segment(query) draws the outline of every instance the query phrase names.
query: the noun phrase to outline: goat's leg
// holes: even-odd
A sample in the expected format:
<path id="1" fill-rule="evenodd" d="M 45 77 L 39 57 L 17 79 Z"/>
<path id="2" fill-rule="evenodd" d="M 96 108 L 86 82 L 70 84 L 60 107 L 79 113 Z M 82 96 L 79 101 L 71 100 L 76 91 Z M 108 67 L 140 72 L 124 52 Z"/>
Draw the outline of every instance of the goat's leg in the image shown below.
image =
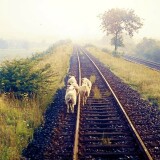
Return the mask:
<path id="1" fill-rule="evenodd" d="M 71 108 L 72 113 L 74 113 L 74 105 L 72 103 Z"/>
<path id="2" fill-rule="evenodd" d="M 87 97 L 86 96 L 84 97 L 85 101 L 84 99 L 86 105 Z"/>
<path id="3" fill-rule="evenodd" d="M 83 107 L 84 105 L 84 97 L 83 95 L 82 101 Z"/>
<path id="4" fill-rule="evenodd" d="M 69 113 L 69 103 L 67 106 L 67 113 Z"/>
<path id="5" fill-rule="evenodd" d="M 70 111 L 69 112 L 73 111 L 72 110 L 72 104 L 70 104 L 69 107 Z"/>

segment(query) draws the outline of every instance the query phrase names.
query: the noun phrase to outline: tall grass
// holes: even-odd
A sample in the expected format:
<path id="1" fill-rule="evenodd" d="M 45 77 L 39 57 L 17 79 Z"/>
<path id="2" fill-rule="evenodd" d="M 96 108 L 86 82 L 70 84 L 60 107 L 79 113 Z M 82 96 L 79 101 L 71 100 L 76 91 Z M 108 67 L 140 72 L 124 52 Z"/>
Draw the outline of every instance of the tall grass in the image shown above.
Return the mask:
<path id="1" fill-rule="evenodd" d="M 43 121 L 43 114 L 49 103 L 51 103 L 53 95 L 54 95 L 57 89 L 61 88 L 64 84 L 64 78 L 66 74 L 69 67 L 69 59 L 72 52 L 72 47 L 71 43 L 66 45 L 61 45 L 59 46 L 49 54 L 42 57 L 39 62 L 34 68 L 35 70 L 44 67 L 48 62 L 51 66 L 51 72 L 54 73 L 50 80 L 54 80 L 53 84 L 47 86 L 46 92 L 39 96 L 39 98 L 25 99 L 21 100 L 13 99 L 7 99 L 6 95 L 1 95 L 0 100 L 0 159 L 5 160 L 19 160 L 21 156 L 21 151 L 28 143 L 32 138 L 33 133 L 34 129 L 40 125 Z"/>
<path id="2" fill-rule="evenodd" d="M 64 45 L 60 47 L 56 47 L 54 51 L 53 49 L 50 54 L 48 54 L 44 57 L 43 58 L 37 66 L 35 66 L 35 71 L 38 68 L 43 67 L 47 64 L 50 64 L 53 76 L 48 80 L 55 81 L 45 89 L 47 90 L 46 94 L 42 94 L 44 95 L 40 99 L 42 107 L 43 106 L 47 105 L 45 104 L 51 101 L 54 93 L 55 93 L 57 89 L 62 87 L 63 85 L 64 87 L 64 80 L 65 76 L 67 73 L 69 66 L 69 59 L 72 52 L 72 46 L 70 45 Z"/>
<path id="3" fill-rule="evenodd" d="M 29 102 L 23 102 L 22 104 L 16 100 L 12 100 L 12 103 L 7 99 L 5 97 L 1 97 L 0 100 L 0 128 L 0 159 L 8 160 L 15 159 L 20 159 L 20 154 L 23 147 L 27 145 L 28 141 L 32 138 L 32 135 L 34 128 L 38 126 L 42 120 L 42 112 L 38 105 L 36 101 L 33 100 Z M 23 106 L 27 106 L 28 107 L 23 107 Z"/>
<path id="4" fill-rule="evenodd" d="M 119 57 L 114 57 L 111 55 L 104 52 L 97 48 L 93 47 L 88 47 L 87 50 L 97 58 L 108 67 L 109 67 L 112 72 L 119 77 L 126 83 L 136 90 L 141 94 L 143 98 L 147 99 L 151 102 L 160 106 L 160 72 L 155 71 L 146 67 L 143 65 L 135 64 L 127 61 Z"/>

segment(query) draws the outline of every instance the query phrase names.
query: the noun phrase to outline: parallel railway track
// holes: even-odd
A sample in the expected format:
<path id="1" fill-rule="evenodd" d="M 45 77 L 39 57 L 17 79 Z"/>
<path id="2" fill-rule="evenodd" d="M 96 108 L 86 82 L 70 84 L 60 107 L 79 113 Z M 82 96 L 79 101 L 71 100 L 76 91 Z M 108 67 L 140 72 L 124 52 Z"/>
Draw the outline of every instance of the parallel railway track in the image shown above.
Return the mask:
<path id="1" fill-rule="evenodd" d="M 160 160 L 160 113 L 156 107 L 152 107 L 146 102 L 140 99 L 139 95 L 122 82 L 121 82 L 119 78 L 112 74 L 105 66 L 92 56 L 84 49 L 76 46 L 73 51 L 73 56 L 71 57 L 71 61 L 69 73 L 76 76 L 76 78 L 81 86 L 81 77 L 91 78 L 89 76 L 96 77 L 95 83 L 93 83 L 91 93 L 86 105 L 82 106 L 80 102 L 80 97 L 78 97 L 78 102 L 73 115 L 72 113 L 66 114 L 66 105 L 57 115 L 57 119 L 55 127 L 52 130 L 53 134 L 51 140 L 43 152 L 43 157 L 38 159 L 55 160 L 108 160 L 149 160 Z M 96 98 L 96 93 L 100 94 L 98 98 Z M 61 98 L 64 102 L 64 97 Z"/>
<path id="2" fill-rule="evenodd" d="M 132 62 L 142 64 L 152 69 L 159 71 L 160 69 L 160 63 L 158 63 L 151 61 L 146 60 L 135 57 L 134 56 L 124 55 L 124 59 Z"/>

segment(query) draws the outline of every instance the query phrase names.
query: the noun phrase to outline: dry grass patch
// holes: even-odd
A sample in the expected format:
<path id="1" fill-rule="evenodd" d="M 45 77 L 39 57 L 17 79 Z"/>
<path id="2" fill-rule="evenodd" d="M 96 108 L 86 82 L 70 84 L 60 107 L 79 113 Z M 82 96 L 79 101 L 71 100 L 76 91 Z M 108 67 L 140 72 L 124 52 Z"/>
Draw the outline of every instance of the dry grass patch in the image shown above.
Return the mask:
<path id="1" fill-rule="evenodd" d="M 101 99 L 102 97 L 101 92 L 100 94 L 100 90 L 96 85 L 93 89 L 94 98 L 97 99 Z"/>
<path id="2" fill-rule="evenodd" d="M 105 95 L 108 97 L 112 94 L 110 91 L 106 91 Z"/>
<path id="3" fill-rule="evenodd" d="M 112 138 L 102 138 L 102 144 L 107 145 L 108 145 L 112 144 L 111 139 Z"/>
<path id="4" fill-rule="evenodd" d="M 90 78 L 89 78 L 92 84 L 95 83 L 96 79 L 96 76 L 95 75 L 91 75 Z"/>

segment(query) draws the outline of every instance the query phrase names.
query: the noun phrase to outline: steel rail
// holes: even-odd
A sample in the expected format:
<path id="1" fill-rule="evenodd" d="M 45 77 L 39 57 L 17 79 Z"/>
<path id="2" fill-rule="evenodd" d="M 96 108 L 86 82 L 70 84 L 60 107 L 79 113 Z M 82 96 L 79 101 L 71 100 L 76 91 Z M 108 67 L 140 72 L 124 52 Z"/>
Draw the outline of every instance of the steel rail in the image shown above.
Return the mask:
<path id="1" fill-rule="evenodd" d="M 99 73 L 109 88 L 117 102 L 126 118 L 131 127 L 131 128 L 136 136 L 143 150 L 146 155 L 146 156 L 149 160 L 153 160 L 153 159 L 150 153 L 145 145 L 142 140 L 140 136 L 136 130 L 130 119 L 124 109 L 121 103 L 118 99 L 116 95 L 109 84 L 105 77 L 104 77 L 102 73 L 95 63 L 89 56 L 88 54 L 83 51 L 84 54 L 86 55 L 96 68 Z"/>
<path id="2" fill-rule="evenodd" d="M 139 58 L 126 55 L 122 57 L 124 58 L 123 59 L 127 61 L 141 65 L 145 65 L 146 67 L 159 72 L 160 70 L 160 64 L 158 63 L 146 60 L 140 59 Z M 148 66 L 151 65 L 153 66 Z"/>
<path id="3" fill-rule="evenodd" d="M 73 160 L 78 160 L 78 151 L 79 137 L 79 132 L 80 118 L 80 95 L 79 93 L 78 97 L 77 116 L 76 124 L 75 137 L 74 145 L 73 154 Z M 81 70 L 80 61 L 78 53 L 78 52 L 77 50 L 77 55 L 79 70 L 78 69 L 79 73 L 79 86 L 81 86 Z"/>
<path id="4" fill-rule="evenodd" d="M 131 58 L 142 61 L 148 63 L 155 65 L 160 66 L 160 63 L 158 63 L 156 62 L 143 59 L 133 56 L 127 55 L 122 56 L 125 58 L 125 57 L 130 58 Z"/>

